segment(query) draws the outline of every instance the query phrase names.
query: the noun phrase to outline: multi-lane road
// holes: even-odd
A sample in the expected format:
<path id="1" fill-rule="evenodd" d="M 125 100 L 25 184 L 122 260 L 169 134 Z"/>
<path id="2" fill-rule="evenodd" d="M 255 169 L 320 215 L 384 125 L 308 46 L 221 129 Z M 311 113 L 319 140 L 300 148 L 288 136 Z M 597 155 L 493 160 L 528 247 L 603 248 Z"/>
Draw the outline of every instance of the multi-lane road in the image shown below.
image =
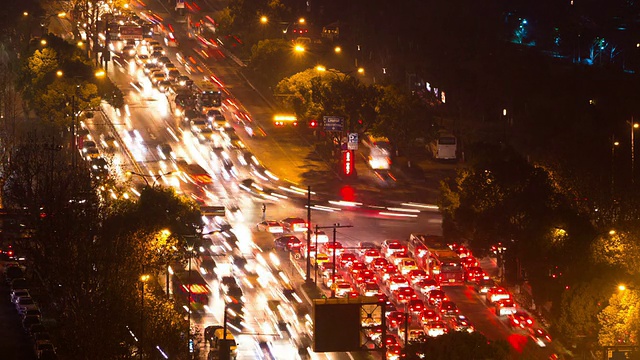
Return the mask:
<path id="1" fill-rule="evenodd" d="M 135 62 L 116 57 L 108 70 L 108 75 L 124 93 L 127 106 L 119 112 L 104 106 L 105 113 L 85 121 L 92 137 L 99 141 L 101 135 L 113 133 L 119 145 L 114 149 L 112 144 L 99 144 L 104 155 L 110 159 L 112 174 L 123 180 L 127 180 L 127 171 L 151 176 L 146 178 L 165 186 L 171 186 L 188 196 L 196 195 L 208 205 L 225 205 L 239 208 L 242 215 L 230 220 L 240 242 L 251 243 L 255 225 L 263 218 L 262 205 L 266 205 L 265 218 L 277 220 L 292 216 L 306 218 L 306 194 L 292 184 L 291 179 L 297 179 L 295 172 L 305 167 L 304 158 L 284 145 L 291 142 L 269 125 L 273 110 L 238 73 L 238 64 L 225 56 L 205 59 L 195 54 L 200 44 L 186 36 L 185 25 L 171 21 L 172 14 L 163 1 L 150 1 L 146 8 L 138 7 L 138 11 L 152 10 L 173 26 L 180 46 L 176 48 L 166 48 L 168 55 L 181 72 L 186 72 L 175 58 L 177 52 L 193 57 L 204 72 L 189 75 L 195 79 L 213 75 L 224 84 L 226 97 L 236 106 L 226 106 L 226 117 L 233 120 L 233 113 L 242 111 L 251 115 L 253 128 L 263 130 L 265 135 L 254 139 L 241 127 L 234 124 L 248 151 L 252 151 L 260 166 L 252 166 L 243 161 L 243 151 L 225 147 L 217 153 L 218 159 L 225 153 L 233 164 L 235 176 L 226 176 L 220 161 L 210 155 L 211 143 L 200 143 L 188 128 L 171 114 L 166 97 L 151 85 L 140 72 Z M 416 204 L 396 204 L 395 207 L 406 210 L 389 210 L 392 199 L 384 204 L 357 204 L 345 202 L 328 194 L 312 195 L 312 222 L 319 225 L 346 224 L 354 226 L 337 231 L 338 240 L 347 247 L 354 247 L 361 241 L 380 242 L 386 239 L 406 239 L 410 233 L 441 234 L 441 218 L 435 207 Z M 238 334 L 239 352 L 238 359 L 264 358 L 265 348 L 259 346 L 260 342 L 269 342 L 276 359 L 294 359 L 301 342 L 302 330 L 290 339 L 281 339 L 273 334 L 277 331 L 269 327 L 265 312 L 266 300 L 278 296 L 266 288 L 243 286 L 247 300 L 247 315 L 243 334 Z M 465 286 L 446 289 L 447 294 L 471 321 L 475 327 L 490 339 L 507 339 L 512 346 L 517 358 L 548 358 L 553 350 L 538 348 L 524 332 L 515 331 L 485 306 L 484 296 L 478 295 L 472 288 Z M 192 189 L 179 174 L 179 168 L 173 160 L 162 155 L 156 148 L 161 144 L 170 144 L 177 158 L 202 166 L 214 180 L 207 186 L 208 192 L 193 194 Z M 225 305 L 216 290 L 209 306 L 210 314 L 199 320 L 202 326 L 221 323 Z M 312 354 L 313 358 L 344 359 L 353 358 L 352 354 Z M 135 184 L 143 181 L 134 175 L 131 189 L 126 196 L 136 196 Z M 266 197 L 263 192 L 246 190 L 261 188 L 273 188 L 276 193 Z M 276 282 L 279 270 L 272 264 L 272 281 Z M 250 258 L 250 266 L 262 266 L 259 260 Z M 247 186 L 245 179 L 253 179 L 258 187 Z M 482 263 L 486 269 L 495 268 L 489 260 Z M 266 172 L 262 160 L 272 172 Z M 212 288 L 218 290 L 219 286 L 214 282 Z M 304 323 L 304 314 L 297 320 Z M 289 276 L 295 276 L 295 272 L 288 271 Z"/>

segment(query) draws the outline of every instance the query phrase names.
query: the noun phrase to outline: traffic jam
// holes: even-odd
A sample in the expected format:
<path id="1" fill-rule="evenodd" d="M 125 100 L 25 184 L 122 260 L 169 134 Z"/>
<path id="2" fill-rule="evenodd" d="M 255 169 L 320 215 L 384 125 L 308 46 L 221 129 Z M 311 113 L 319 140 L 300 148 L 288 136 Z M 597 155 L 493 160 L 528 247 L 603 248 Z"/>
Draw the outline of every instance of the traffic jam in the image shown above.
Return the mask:
<path id="1" fill-rule="evenodd" d="M 345 247 L 339 242 L 331 242 L 325 233 L 320 231 L 311 235 L 311 249 L 306 248 L 306 242 L 293 235 L 282 235 L 275 239 L 275 248 L 292 252 L 303 260 L 309 252 L 311 264 L 317 265 L 318 280 L 327 292 L 336 297 L 374 296 L 384 303 L 387 331 L 383 337 L 382 321 L 367 324 L 367 340 L 380 345 L 383 340 L 386 345 L 388 359 L 400 358 L 405 343 L 422 341 L 454 331 L 475 332 L 475 327 L 447 295 L 448 288 L 466 286 L 471 288 L 486 301 L 487 307 L 511 330 L 527 336 L 540 347 L 546 347 L 552 341 L 547 331 L 537 325 L 533 317 L 517 305 L 513 296 L 507 289 L 499 285 L 479 266 L 479 262 L 463 244 L 445 244 L 441 236 L 411 234 L 408 241 L 394 240 L 385 240 L 380 244 L 369 242 L 360 242 L 354 247 Z M 292 229 L 292 223 L 297 224 L 302 219 L 284 219 L 283 222 L 265 221 L 266 231 L 282 232 L 285 228 Z"/>

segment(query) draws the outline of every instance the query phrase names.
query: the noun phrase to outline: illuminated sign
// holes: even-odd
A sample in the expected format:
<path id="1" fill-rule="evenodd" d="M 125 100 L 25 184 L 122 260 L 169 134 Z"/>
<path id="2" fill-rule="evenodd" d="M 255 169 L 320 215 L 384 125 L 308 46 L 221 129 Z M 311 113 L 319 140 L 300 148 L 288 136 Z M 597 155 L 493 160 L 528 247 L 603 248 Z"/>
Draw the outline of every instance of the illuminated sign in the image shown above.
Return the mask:
<path id="1" fill-rule="evenodd" d="M 349 176 L 353 175 L 354 169 L 354 152 L 351 150 L 346 150 L 342 152 L 343 167 L 343 171 L 345 175 Z"/>

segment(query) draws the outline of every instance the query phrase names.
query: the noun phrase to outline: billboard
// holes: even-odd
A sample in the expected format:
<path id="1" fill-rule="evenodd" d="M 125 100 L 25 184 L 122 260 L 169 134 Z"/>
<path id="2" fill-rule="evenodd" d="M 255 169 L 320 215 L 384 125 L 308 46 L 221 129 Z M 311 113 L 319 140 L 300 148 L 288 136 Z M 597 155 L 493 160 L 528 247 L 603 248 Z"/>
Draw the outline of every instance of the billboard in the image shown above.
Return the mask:
<path id="1" fill-rule="evenodd" d="M 313 318 L 314 329 L 313 352 L 345 352 L 367 350 L 378 351 L 383 344 L 376 343 L 376 339 L 386 334 L 384 316 L 384 303 L 379 303 L 377 297 L 359 297 L 355 298 L 314 299 Z"/>
<path id="2" fill-rule="evenodd" d="M 142 40 L 143 38 L 143 31 L 142 27 L 138 26 L 120 26 L 119 31 L 119 39 L 122 40 Z"/>

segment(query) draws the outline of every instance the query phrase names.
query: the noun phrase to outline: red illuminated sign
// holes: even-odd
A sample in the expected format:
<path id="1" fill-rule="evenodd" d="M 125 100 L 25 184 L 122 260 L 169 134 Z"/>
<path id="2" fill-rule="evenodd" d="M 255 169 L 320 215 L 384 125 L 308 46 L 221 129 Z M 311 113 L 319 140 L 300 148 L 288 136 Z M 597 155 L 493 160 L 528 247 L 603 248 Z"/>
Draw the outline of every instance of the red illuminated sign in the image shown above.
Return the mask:
<path id="1" fill-rule="evenodd" d="M 354 152 L 351 150 L 344 150 L 342 153 L 343 170 L 344 174 L 349 176 L 353 174 L 354 170 Z"/>

